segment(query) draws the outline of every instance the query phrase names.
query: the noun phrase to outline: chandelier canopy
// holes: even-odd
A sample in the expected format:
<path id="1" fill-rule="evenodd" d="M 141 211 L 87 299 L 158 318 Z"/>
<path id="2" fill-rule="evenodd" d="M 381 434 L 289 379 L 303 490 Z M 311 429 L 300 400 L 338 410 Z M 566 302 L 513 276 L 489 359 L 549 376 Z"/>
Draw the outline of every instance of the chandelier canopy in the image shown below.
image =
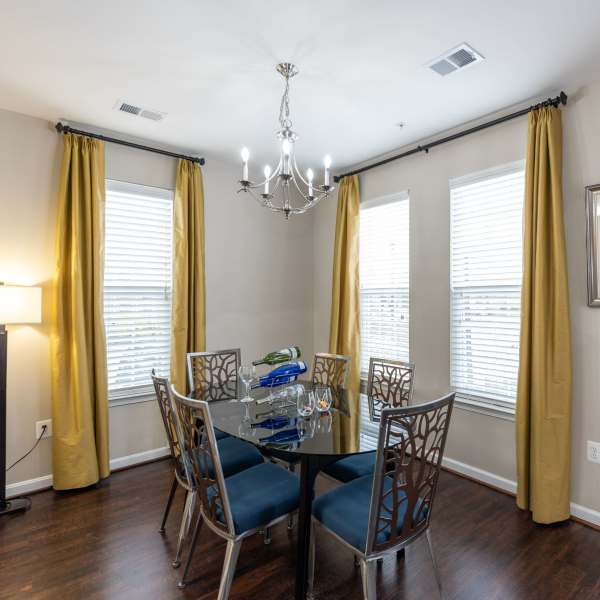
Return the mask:
<path id="1" fill-rule="evenodd" d="M 289 106 L 289 87 L 290 79 L 299 73 L 297 67 L 290 63 L 281 63 L 276 66 L 276 70 L 285 80 L 284 92 L 281 100 L 279 118 L 280 130 L 276 133 L 281 142 L 281 151 L 277 166 L 273 171 L 269 164 L 264 167 L 264 180 L 256 184 L 249 180 L 249 152 L 247 148 L 242 148 L 242 178 L 239 182 L 241 186 L 240 192 L 250 193 L 261 205 L 275 212 L 282 212 L 287 220 L 291 214 L 302 214 L 315 205 L 335 189 L 330 185 L 331 173 L 330 175 L 331 159 L 327 154 L 324 159 L 323 185 L 314 183 L 314 172 L 309 167 L 304 177 L 297 166 L 295 154 L 295 143 L 299 136 L 292 130 Z M 301 205 L 292 204 L 292 196 L 299 196 Z"/>

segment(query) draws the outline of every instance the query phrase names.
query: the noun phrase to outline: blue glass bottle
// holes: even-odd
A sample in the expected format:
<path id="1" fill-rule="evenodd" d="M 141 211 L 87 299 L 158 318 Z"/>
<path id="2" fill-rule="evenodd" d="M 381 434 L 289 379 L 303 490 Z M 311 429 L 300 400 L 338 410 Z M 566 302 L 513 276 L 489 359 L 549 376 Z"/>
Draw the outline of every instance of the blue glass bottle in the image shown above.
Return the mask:
<path id="1" fill-rule="evenodd" d="M 296 380 L 298 376 L 306 372 L 308 367 L 304 361 L 294 361 L 280 366 L 272 370 L 267 374 L 260 377 L 258 383 L 252 386 L 253 388 L 264 387 L 273 387 L 292 382 Z"/>

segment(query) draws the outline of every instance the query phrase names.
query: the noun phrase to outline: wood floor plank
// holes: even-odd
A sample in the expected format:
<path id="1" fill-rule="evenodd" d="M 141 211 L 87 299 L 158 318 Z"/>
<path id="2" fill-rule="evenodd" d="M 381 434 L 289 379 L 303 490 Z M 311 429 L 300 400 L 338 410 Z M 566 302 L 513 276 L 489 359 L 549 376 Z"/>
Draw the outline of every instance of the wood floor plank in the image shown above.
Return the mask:
<path id="1" fill-rule="evenodd" d="M 164 537 L 157 532 L 171 481 L 171 469 L 166 460 L 116 473 L 96 488 L 70 493 L 43 492 L 32 497 L 32 511 L 0 520 L 0 599 L 69 600 L 155 600 L 214 600 L 218 588 L 225 546 L 222 540 L 204 527 L 192 566 L 192 581 L 183 592 L 176 587 L 179 572 L 170 566 L 175 549 L 178 525 L 183 505 L 183 493 L 177 493 Z M 575 522 L 547 527 L 533 524 L 527 514 L 517 509 L 512 498 L 448 473 L 442 473 L 432 524 L 432 535 L 448 600 L 600 600 L 600 533 Z M 260 535 L 244 541 L 231 593 L 232 600 L 289 600 L 293 595 L 295 531 L 288 531 L 284 522 L 273 529 L 273 542 L 266 547 Z M 424 539 L 408 548 L 405 559 L 387 558 L 377 574 L 380 600 L 437 600 L 437 590 Z M 361 600 L 360 573 L 354 566 L 351 555 L 331 539 L 321 536 L 317 541 L 316 596 L 329 600 Z M 332 484 L 321 480 L 317 488 L 322 491 Z"/>

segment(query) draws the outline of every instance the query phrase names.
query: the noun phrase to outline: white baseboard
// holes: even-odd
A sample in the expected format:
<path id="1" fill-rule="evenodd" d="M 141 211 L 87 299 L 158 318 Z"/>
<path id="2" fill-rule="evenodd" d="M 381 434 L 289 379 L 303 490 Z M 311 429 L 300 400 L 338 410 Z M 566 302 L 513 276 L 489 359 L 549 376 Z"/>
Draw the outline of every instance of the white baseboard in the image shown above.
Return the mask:
<path id="1" fill-rule="evenodd" d="M 489 485 L 512 494 L 516 494 L 517 486 L 516 482 L 499 476 L 490 472 L 484 470 L 453 459 L 445 457 L 443 460 L 443 466 L 451 470 Z"/>
<path id="2" fill-rule="evenodd" d="M 590 508 L 576 504 L 571 501 L 570 508 L 571 516 L 582 520 L 595 526 L 600 527 L 600 512 Z"/>
<path id="3" fill-rule="evenodd" d="M 169 455 L 170 451 L 169 446 L 154 449 L 117 458 L 110 460 L 110 467 L 111 471 L 121 469 L 165 457 Z"/>
<path id="4" fill-rule="evenodd" d="M 496 475 L 492 473 L 450 458 L 443 458 L 443 466 L 453 471 L 514 495 L 516 495 L 517 486 L 516 482 Z M 571 516 L 586 522 L 596 527 L 600 527 L 600 512 L 590 508 L 571 502 L 570 507 Z"/>
<path id="5" fill-rule="evenodd" d="M 112 459 L 110 461 L 110 467 L 111 471 L 117 470 L 158 459 L 167 456 L 170 451 L 168 446 L 167 446 Z M 6 492 L 7 498 L 10 498 L 48 489 L 52 488 L 53 478 L 51 473 L 40 477 L 6 485 Z"/>
<path id="6" fill-rule="evenodd" d="M 52 488 L 52 474 L 36 478 L 6 485 L 6 495 L 9 499 L 13 497 L 24 495 L 30 493 L 47 489 Z"/>

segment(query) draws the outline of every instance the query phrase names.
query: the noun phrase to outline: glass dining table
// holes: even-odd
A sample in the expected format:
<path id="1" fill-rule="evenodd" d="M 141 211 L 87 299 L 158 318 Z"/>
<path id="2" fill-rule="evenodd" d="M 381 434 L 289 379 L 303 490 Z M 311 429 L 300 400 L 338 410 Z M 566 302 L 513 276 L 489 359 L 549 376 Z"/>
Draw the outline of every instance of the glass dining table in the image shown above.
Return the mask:
<path id="1" fill-rule="evenodd" d="M 365 397 L 339 388 L 330 388 L 332 401 L 331 409 L 320 413 L 316 408 L 310 416 L 299 416 L 297 405 L 298 393 L 306 394 L 318 387 L 307 381 L 299 381 L 273 389 L 261 388 L 253 390 L 251 402 L 242 402 L 238 386 L 196 394 L 197 398 L 209 401 L 210 413 L 215 428 L 253 444 L 269 454 L 288 462 L 300 465 L 300 495 L 298 521 L 295 596 L 296 600 L 306 599 L 312 508 L 315 481 L 319 472 L 328 465 L 345 456 L 372 451 L 376 442 L 376 424 L 369 425 L 368 414 L 361 417 L 361 411 L 369 413 Z"/>

